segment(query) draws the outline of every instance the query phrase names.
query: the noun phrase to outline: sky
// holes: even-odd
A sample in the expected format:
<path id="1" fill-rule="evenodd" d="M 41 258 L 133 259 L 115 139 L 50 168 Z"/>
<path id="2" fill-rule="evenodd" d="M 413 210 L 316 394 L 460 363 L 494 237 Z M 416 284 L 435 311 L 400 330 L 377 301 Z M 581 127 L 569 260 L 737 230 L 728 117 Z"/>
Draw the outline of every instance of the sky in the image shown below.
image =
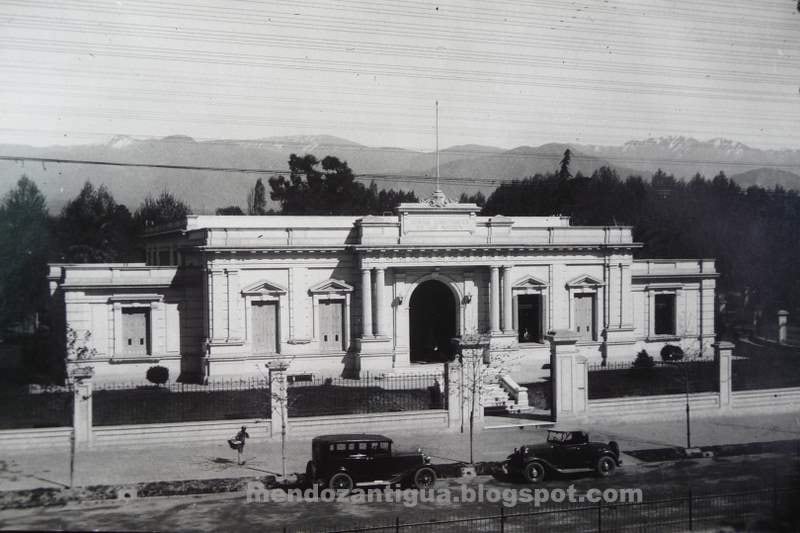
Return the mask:
<path id="1" fill-rule="evenodd" d="M 761 148 L 798 148 L 800 117 L 800 19 L 797 3 L 787 0 L 707 0 L 687 1 L 557 0 L 471 1 L 329 0 L 0 0 L 0 143 L 37 145 L 106 143 L 114 136 L 155 137 L 180 134 L 199 139 L 250 139 L 288 135 L 331 134 L 371 146 L 392 146 L 430 151 L 435 146 L 435 102 L 439 100 L 439 145 L 478 144 L 507 148 L 551 142 L 615 145 L 634 139 L 683 135 L 702 140 L 723 137 Z"/>

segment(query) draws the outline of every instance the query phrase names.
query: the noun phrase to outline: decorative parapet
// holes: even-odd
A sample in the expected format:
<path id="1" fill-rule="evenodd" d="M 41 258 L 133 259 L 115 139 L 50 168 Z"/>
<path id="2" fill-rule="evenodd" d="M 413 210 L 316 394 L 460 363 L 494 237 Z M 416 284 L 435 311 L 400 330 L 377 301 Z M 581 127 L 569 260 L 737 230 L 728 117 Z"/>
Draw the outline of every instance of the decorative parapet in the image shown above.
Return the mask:
<path id="1" fill-rule="evenodd" d="M 634 279 L 652 277 L 668 278 L 671 277 L 684 277 L 689 276 L 707 278 L 715 278 L 719 276 L 715 268 L 715 259 L 648 259 L 646 260 L 635 260 L 632 265 L 631 270 L 631 274 Z"/>

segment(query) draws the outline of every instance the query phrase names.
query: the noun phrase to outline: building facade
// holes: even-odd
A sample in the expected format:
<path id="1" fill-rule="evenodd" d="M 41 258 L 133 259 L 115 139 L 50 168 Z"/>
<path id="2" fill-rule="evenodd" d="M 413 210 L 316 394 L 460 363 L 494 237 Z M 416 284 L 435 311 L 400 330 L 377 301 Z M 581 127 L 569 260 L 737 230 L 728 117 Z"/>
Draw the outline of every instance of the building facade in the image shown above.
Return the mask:
<path id="1" fill-rule="evenodd" d="M 555 329 L 570 329 L 580 337 L 579 348 L 589 360 L 629 361 L 643 348 L 656 357 L 663 344 L 679 344 L 689 353 L 707 354 L 714 339 L 714 298 L 716 273 L 713 260 L 634 260 L 635 244 L 630 227 L 576 227 L 565 217 L 482 217 L 476 205 L 449 202 L 438 190 L 429 201 L 401 205 L 395 216 L 189 216 L 184 223 L 149 232 L 145 264 L 51 264 L 49 282 L 54 305 L 68 327 L 82 335 L 88 331 L 97 377 L 143 378 L 147 367 L 157 364 L 170 368 L 171 376 L 202 377 L 264 373 L 265 363 L 278 359 L 290 363 L 290 372 L 329 375 L 368 372 L 398 372 L 444 361 L 451 337 L 476 332 L 490 335 L 492 352 L 508 354 L 521 381 L 539 372 L 550 357 L 545 332 Z"/>

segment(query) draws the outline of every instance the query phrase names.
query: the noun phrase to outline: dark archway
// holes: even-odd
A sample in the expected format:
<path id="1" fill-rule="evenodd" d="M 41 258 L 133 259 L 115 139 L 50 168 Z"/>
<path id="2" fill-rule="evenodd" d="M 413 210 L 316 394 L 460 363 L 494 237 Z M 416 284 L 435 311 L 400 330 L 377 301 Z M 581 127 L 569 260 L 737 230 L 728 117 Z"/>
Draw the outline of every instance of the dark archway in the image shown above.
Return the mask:
<path id="1" fill-rule="evenodd" d="M 450 348 L 450 339 L 456 336 L 456 302 L 453 293 L 444 283 L 434 280 L 429 280 L 420 284 L 413 292 L 409 303 L 410 339 L 410 359 L 411 363 L 428 362 L 442 362 L 448 359 Z"/>

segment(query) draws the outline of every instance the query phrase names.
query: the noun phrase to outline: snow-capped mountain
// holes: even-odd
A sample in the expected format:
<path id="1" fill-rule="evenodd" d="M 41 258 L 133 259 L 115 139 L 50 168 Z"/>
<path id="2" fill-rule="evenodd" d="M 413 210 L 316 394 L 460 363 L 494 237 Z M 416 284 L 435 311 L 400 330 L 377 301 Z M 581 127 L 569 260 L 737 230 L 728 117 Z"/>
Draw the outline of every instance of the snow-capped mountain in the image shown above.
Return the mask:
<path id="1" fill-rule="evenodd" d="M 184 135 L 173 135 L 162 138 L 141 138 L 117 136 L 102 144 L 40 147 L 17 145 L 0 145 L 0 155 L 19 157 L 19 161 L 0 161 L 0 194 L 11 189 L 22 174 L 26 174 L 37 182 L 47 198 L 50 209 L 55 212 L 76 195 L 85 181 L 108 186 L 117 201 L 135 209 L 146 196 L 167 189 L 186 201 L 198 213 L 212 213 L 218 207 L 233 205 L 244 206 L 247 194 L 259 176 L 253 173 L 96 165 L 25 162 L 24 157 L 33 157 L 224 168 L 286 170 L 289 155 L 312 153 L 320 159 L 332 155 L 346 161 L 365 183 L 375 178 L 378 187 L 411 190 L 423 198 L 432 192 L 436 156 L 432 153 L 393 147 L 371 147 L 330 135 L 299 135 L 245 140 L 227 139 L 200 141 Z M 800 189 L 800 150 L 761 150 L 722 138 L 701 141 L 687 137 L 663 137 L 628 142 L 621 146 L 574 145 L 550 143 L 539 146 L 520 146 L 509 150 L 492 146 L 468 145 L 455 146 L 441 150 L 439 156 L 443 189 L 448 196 L 456 198 L 463 192 L 491 194 L 498 180 L 513 180 L 556 171 L 565 149 L 572 150 L 571 170 L 588 176 L 603 165 L 614 167 L 622 178 L 635 173 L 647 178 L 659 168 L 680 178 L 688 178 L 699 172 L 709 178 L 722 171 L 745 186 L 755 184 Z M 265 181 L 272 173 L 260 174 Z"/>

